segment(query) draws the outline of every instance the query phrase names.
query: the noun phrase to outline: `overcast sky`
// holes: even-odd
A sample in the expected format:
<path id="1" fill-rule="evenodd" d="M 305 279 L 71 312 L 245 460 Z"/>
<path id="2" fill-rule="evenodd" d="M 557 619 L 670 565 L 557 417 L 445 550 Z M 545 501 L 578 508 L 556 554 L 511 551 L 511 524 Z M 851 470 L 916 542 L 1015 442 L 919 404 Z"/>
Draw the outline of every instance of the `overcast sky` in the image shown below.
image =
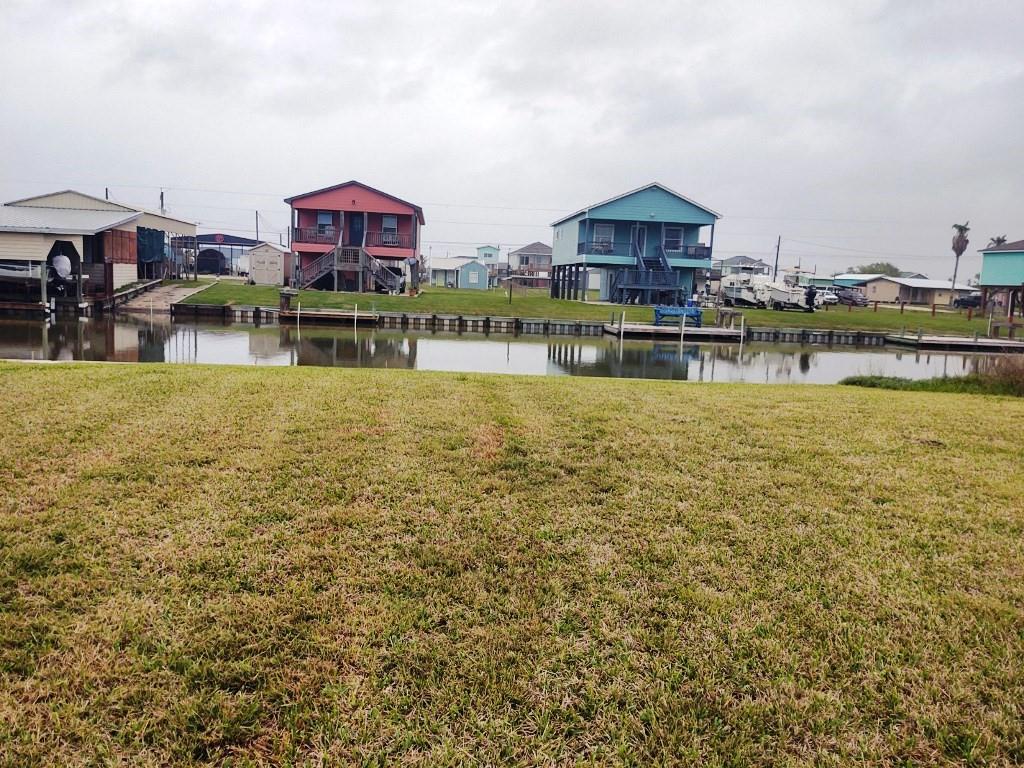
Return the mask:
<path id="1" fill-rule="evenodd" d="M 155 207 L 163 186 L 169 210 L 200 222 L 202 230 L 251 235 L 258 208 L 262 235 L 274 240 L 289 222 L 282 197 L 354 178 L 424 206 L 428 226 L 423 236 L 433 255 L 466 253 L 485 241 L 509 246 L 550 239 L 549 223 L 560 215 L 656 179 L 724 215 L 716 230 L 716 256 L 747 254 L 768 257 L 782 234 L 782 264 L 816 265 L 823 273 L 880 259 L 946 279 L 952 274 L 951 224 L 970 219 L 971 245 L 961 275 L 972 276 L 981 264 L 974 250 L 999 233 L 1024 240 L 1024 0 L 825 0 L 753 2 L 400 2 L 192 2 L 3 0 L 0 18 L 2 72 L 0 197 L 4 200 L 69 187 Z"/>

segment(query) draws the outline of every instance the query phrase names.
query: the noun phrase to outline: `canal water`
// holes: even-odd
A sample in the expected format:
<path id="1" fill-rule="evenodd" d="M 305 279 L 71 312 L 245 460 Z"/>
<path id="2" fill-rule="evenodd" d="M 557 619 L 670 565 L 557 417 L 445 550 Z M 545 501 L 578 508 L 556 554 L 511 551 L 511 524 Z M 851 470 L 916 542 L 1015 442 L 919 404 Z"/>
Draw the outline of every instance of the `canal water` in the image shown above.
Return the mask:
<path id="1" fill-rule="evenodd" d="M 284 366 L 302 365 L 550 375 L 592 376 L 727 382 L 794 383 L 832 384 L 849 375 L 866 374 L 922 378 L 971 373 L 992 356 L 959 353 L 900 351 L 892 349 L 760 344 L 685 343 L 638 341 L 620 342 L 614 337 L 520 336 L 413 332 L 268 325 L 193 323 L 171 323 L 166 319 L 122 317 L 94 319 L 41 321 L 0 319 L 0 358 L 23 359 L 232 364 Z"/>

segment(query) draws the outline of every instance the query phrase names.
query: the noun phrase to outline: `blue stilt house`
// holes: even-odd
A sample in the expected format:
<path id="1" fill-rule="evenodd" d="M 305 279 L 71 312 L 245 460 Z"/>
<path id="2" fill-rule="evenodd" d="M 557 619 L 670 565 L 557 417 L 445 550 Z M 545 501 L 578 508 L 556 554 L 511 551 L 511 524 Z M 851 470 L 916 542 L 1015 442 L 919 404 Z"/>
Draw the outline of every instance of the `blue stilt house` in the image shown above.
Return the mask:
<path id="1" fill-rule="evenodd" d="M 701 287 L 711 268 L 714 227 L 719 214 L 658 183 L 650 184 L 582 209 L 553 223 L 553 246 L 551 292 L 553 298 L 578 299 L 585 297 L 588 270 L 597 269 L 600 275 L 600 300 L 620 303 L 661 304 L 679 305 Z"/>

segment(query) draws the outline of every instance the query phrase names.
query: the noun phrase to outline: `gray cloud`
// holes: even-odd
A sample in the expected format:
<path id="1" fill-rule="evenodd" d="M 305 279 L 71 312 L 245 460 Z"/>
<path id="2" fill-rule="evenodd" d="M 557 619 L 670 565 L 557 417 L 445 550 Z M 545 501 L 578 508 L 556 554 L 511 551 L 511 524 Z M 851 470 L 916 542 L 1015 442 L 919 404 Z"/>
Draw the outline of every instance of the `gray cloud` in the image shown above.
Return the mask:
<path id="1" fill-rule="evenodd" d="M 767 254 L 782 233 L 784 262 L 814 263 L 825 271 L 884 257 L 943 278 L 951 271 L 951 222 L 970 218 L 974 227 L 968 273 L 978 269 L 973 249 L 997 233 L 1023 238 L 1024 149 L 1018 135 L 1024 120 L 1024 57 L 1018 46 L 1024 6 L 1015 0 L 954 1 L 684 2 L 301 2 L 36 2 L 13 0 L 0 16 L 0 64 L 8 74 L 0 115 L 4 154 L 0 190 L 6 199 L 58 186 L 78 186 L 152 204 L 163 185 L 171 204 L 212 230 L 251 229 L 256 207 L 272 231 L 288 222 L 280 197 L 354 176 L 425 204 L 433 250 L 467 252 L 475 242 L 521 243 L 548 236 L 554 209 L 572 209 L 656 178 L 726 214 L 715 236 L 719 252 Z"/>

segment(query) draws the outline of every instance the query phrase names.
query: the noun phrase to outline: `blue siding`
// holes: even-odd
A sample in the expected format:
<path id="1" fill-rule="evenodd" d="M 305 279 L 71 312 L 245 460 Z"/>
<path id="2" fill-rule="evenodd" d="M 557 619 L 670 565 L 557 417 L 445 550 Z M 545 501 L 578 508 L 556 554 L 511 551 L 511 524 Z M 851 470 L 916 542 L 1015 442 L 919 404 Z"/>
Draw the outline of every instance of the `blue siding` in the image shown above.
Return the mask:
<path id="1" fill-rule="evenodd" d="M 993 253 L 983 253 L 983 262 L 980 277 L 980 285 L 985 286 L 1019 286 L 1024 284 L 1024 251 L 1006 251 Z"/>
<path id="2" fill-rule="evenodd" d="M 481 262 L 476 259 L 467 263 L 460 268 L 459 283 L 460 288 L 484 290 L 488 290 L 488 271 L 486 266 Z M 476 274 L 477 283 L 473 283 L 470 276 Z"/>
<path id="3" fill-rule="evenodd" d="M 687 202 L 658 187 L 650 187 L 623 198 L 590 209 L 589 214 L 592 219 L 613 219 L 639 221 L 685 223 L 703 225 L 711 225 L 716 218 L 710 213 L 697 206 Z"/>

